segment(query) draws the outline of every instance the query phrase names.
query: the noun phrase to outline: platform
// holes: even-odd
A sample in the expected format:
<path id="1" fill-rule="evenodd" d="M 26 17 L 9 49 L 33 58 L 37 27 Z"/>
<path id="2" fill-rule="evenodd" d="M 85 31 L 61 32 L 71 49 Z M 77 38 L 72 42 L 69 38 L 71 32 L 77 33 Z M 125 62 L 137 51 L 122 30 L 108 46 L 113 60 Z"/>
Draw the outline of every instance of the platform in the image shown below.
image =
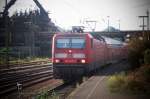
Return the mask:
<path id="1" fill-rule="evenodd" d="M 93 76 L 83 83 L 78 87 L 69 95 L 67 99 L 149 99 L 145 97 L 147 96 L 137 95 L 133 95 L 129 94 L 131 95 L 125 94 L 113 93 L 109 91 L 107 83 L 108 76 L 111 75 L 116 72 L 121 72 L 121 71 L 126 69 L 127 68 L 126 65 L 128 64 L 124 64 L 120 63 L 119 64 L 113 65 L 106 70 L 104 70 L 98 74 Z M 105 72 L 107 71 L 108 73 Z"/>

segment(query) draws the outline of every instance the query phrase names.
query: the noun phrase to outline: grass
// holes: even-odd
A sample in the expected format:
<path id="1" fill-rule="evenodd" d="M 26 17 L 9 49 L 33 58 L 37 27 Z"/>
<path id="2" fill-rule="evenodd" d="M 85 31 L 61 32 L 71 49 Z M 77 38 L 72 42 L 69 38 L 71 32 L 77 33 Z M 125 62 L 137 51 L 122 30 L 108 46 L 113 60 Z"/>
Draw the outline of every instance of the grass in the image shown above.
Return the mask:
<path id="1" fill-rule="evenodd" d="M 15 64 L 18 63 L 16 64 L 21 63 L 23 64 L 24 63 L 30 62 L 43 61 L 49 61 L 50 63 L 50 59 L 48 58 L 44 58 L 34 57 L 36 58 L 26 57 L 28 58 L 20 59 L 10 59 L 9 64 Z M 0 59 L 0 65 L 1 65 L 5 64 L 5 60 L 4 59 Z"/>
<path id="2" fill-rule="evenodd" d="M 42 93 L 36 96 L 35 99 L 49 99 L 48 96 L 48 92 L 42 92 Z"/>
<path id="3" fill-rule="evenodd" d="M 49 93 L 47 91 L 45 92 L 43 92 L 35 97 L 35 99 L 60 99 L 58 94 L 56 92 L 52 92 L 52 94 L 50 96 Z"/>
<path id="4" fill-rule="evenodd" d="M 107 82 L 109 90 L 112 92 L 123 92 L 137 94 L 137 93 L 144 94 L 150 94 L 150 65 L 146 65 L 142 66 L 139 68 L 131 72 L 128 72 L 128 74 L 122 73 L 124 72 L 110 76 Z"/>
<path id="5" fill-rule="evenodd" d="M 124 85 L 126 80 L 125 75 L 125 74 L 123 71 L 122 73 L 113 75 L 114 76 L 110 76 L 107 82 L 108 86 L 109 86 L 109 90 L 112 92 L 116 92 L 117 90 L 117 92 L 122 90 L 123 89 L 123 85 Z"/>

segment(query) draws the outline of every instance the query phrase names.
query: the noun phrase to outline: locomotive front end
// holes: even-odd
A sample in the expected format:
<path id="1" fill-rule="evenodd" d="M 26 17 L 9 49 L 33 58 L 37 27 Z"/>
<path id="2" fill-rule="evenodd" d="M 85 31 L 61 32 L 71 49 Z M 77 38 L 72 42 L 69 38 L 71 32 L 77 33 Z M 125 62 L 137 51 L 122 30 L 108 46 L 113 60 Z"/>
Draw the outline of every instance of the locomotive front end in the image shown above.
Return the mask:
<path id="1" fill-rule="evenodd" d="M 53 50 L 52 54 L 53 68 L 54 76 L 55 78 L 66 79 L 76 79 L 76 77 L 83 75 L 87 64 L 88 62 L 87 58 L 86 43 L 86 36 L 84 35 L 73 35 L 66 34 L 62 35 L 58 35 L 54 36 L 53 43 Z"/>

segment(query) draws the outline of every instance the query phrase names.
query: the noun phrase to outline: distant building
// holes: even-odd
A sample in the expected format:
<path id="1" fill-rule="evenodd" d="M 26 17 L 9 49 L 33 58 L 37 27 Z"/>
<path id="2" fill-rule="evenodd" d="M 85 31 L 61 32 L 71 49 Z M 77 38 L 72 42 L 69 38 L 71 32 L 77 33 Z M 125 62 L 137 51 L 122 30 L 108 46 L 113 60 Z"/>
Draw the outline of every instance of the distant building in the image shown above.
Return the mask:
<path id="1" fill-rule="evenodd" d="M 51 20 L 50 18 L 43 16 L 41 12 L 37 10 L 33 11 L 26 12 L 28 11 L 16 13 L 9 18 L 9 31 L 10 35 L 9 40 L 10 38 L 10 43 L 9 45 L 12 49 L 13 52 L 20 52 L 22 57 L 31 56 L 51 56 L 51 39 L 54 33 L 59 31 L 59 30 Z M 5 47 L 6 36 L 4 22 L 2 17 L 0 17 L 0 48 Z"/>

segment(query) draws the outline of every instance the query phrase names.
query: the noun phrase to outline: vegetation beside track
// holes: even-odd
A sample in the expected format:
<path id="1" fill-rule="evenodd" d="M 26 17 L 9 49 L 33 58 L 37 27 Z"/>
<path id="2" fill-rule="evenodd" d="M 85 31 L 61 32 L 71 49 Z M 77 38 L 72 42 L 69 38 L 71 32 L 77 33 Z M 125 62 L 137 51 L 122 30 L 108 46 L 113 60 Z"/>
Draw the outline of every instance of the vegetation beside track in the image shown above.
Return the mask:
<path id="1" fill-rule="evenodd" d="M 143 39 L 134 38 L 134 39 L 129 42 L 129 59 L 128 57 L 131 66 L 130 70 L 128 72 L 124 72 L 110 76 L 107 82 L 108 84 L 108 86 L 111 92 L 124 92 L 131 93 L 150 94 L 150 39 L 149 41 L 148 37 L 143 37 Z"/>
<path id="2" fill-rule="evenodd" d="M 4 96 L 6 93 L 10 93 L 17 90 L 17 87 L 18 83 L 21 84 L 21 87 L 26 88 L 24 87 L 30 86 L 37 83 L 44 81 L 49 80 L 53 78 L 52 73 L 52 66 L 50 64 L 34 65 L 28 64 L 27 66 L 23 66 L 13 67 L 12 65 L 12 68 L 6 69 L 0 69 L 0 77 L 1 75 L 0 83 L 1 81 L 0 86 L 0 95 Z"/>
<path id="3" fill-rule="evenodd" d="M 24 59 L 14 59 L 9 61 L 9 66 L 10 66 L 14 65 L 12 66 L 16 65 L 21 64 L 19 65 L 30 64 L 31 63 L 32 64 L 36 63 L 34 64 L 39 63 L 51 63 L 51 59 L 49 58 L 44 57 L 46 58 L 33 57 L 35 58 L 28 57 Z M 0 66 L 6 66 L 6 64 L 2 59 L 0 62 Z"/>
<path id="4" fill-rule="evenodd" d="M 58 95 L 56 92 L 54 92 L 50 95 L 49 96 L 49 92 L 42 92 L 42 93 L 36 96 L 35 99 L 60 99 L 59 97 L 59 93 Z"/>
<path id="5" fill-rule="evenodd" d="M 11 64 L 15 64 L 16 63 L 21 64 L 22 62 L 22 64 L 36 62 L 43 62 L 41 61 L 46 62 L 51 62 L 49 58 L 44 58 L 34 57 L 36 58 L 26 57 L 28 58 L 15 60 L 8 62 Z"/>
<path id="6" fill-rule="evenodd" d="M 135 93 L 150 94 L 150 65 L 146 65 L 142 66 L 139 68 L 131 72 L 131 71 L 127 73 L 124 73 L 116 74 L 112 76 L 110 76 L 110 78 L 108 80 L 108 86 L 111 92 L 120 92 Z"/>
<path id="7" fill-rule="evenodd" d="M 9 65 L 20 64 L 28 63 L 31 62 L 29 63 L 33 62 L 37 62 L 41 61 L 45 62 L 48 61 L 46 62 L 51 62 L 51 59 L 48 57 L 37 57 L 33 56 L 23 57 L 20 56 L 19 51 L 17 54 L 19 55 L 15 55 L 16 53 L 11 51 L 10 47 L 9 49 L 5 48 L 0 48 L 0 66 L 4 65 L 5 67 L 6 65 L 9 66 L 7 65 L 11 66 Z"/>

